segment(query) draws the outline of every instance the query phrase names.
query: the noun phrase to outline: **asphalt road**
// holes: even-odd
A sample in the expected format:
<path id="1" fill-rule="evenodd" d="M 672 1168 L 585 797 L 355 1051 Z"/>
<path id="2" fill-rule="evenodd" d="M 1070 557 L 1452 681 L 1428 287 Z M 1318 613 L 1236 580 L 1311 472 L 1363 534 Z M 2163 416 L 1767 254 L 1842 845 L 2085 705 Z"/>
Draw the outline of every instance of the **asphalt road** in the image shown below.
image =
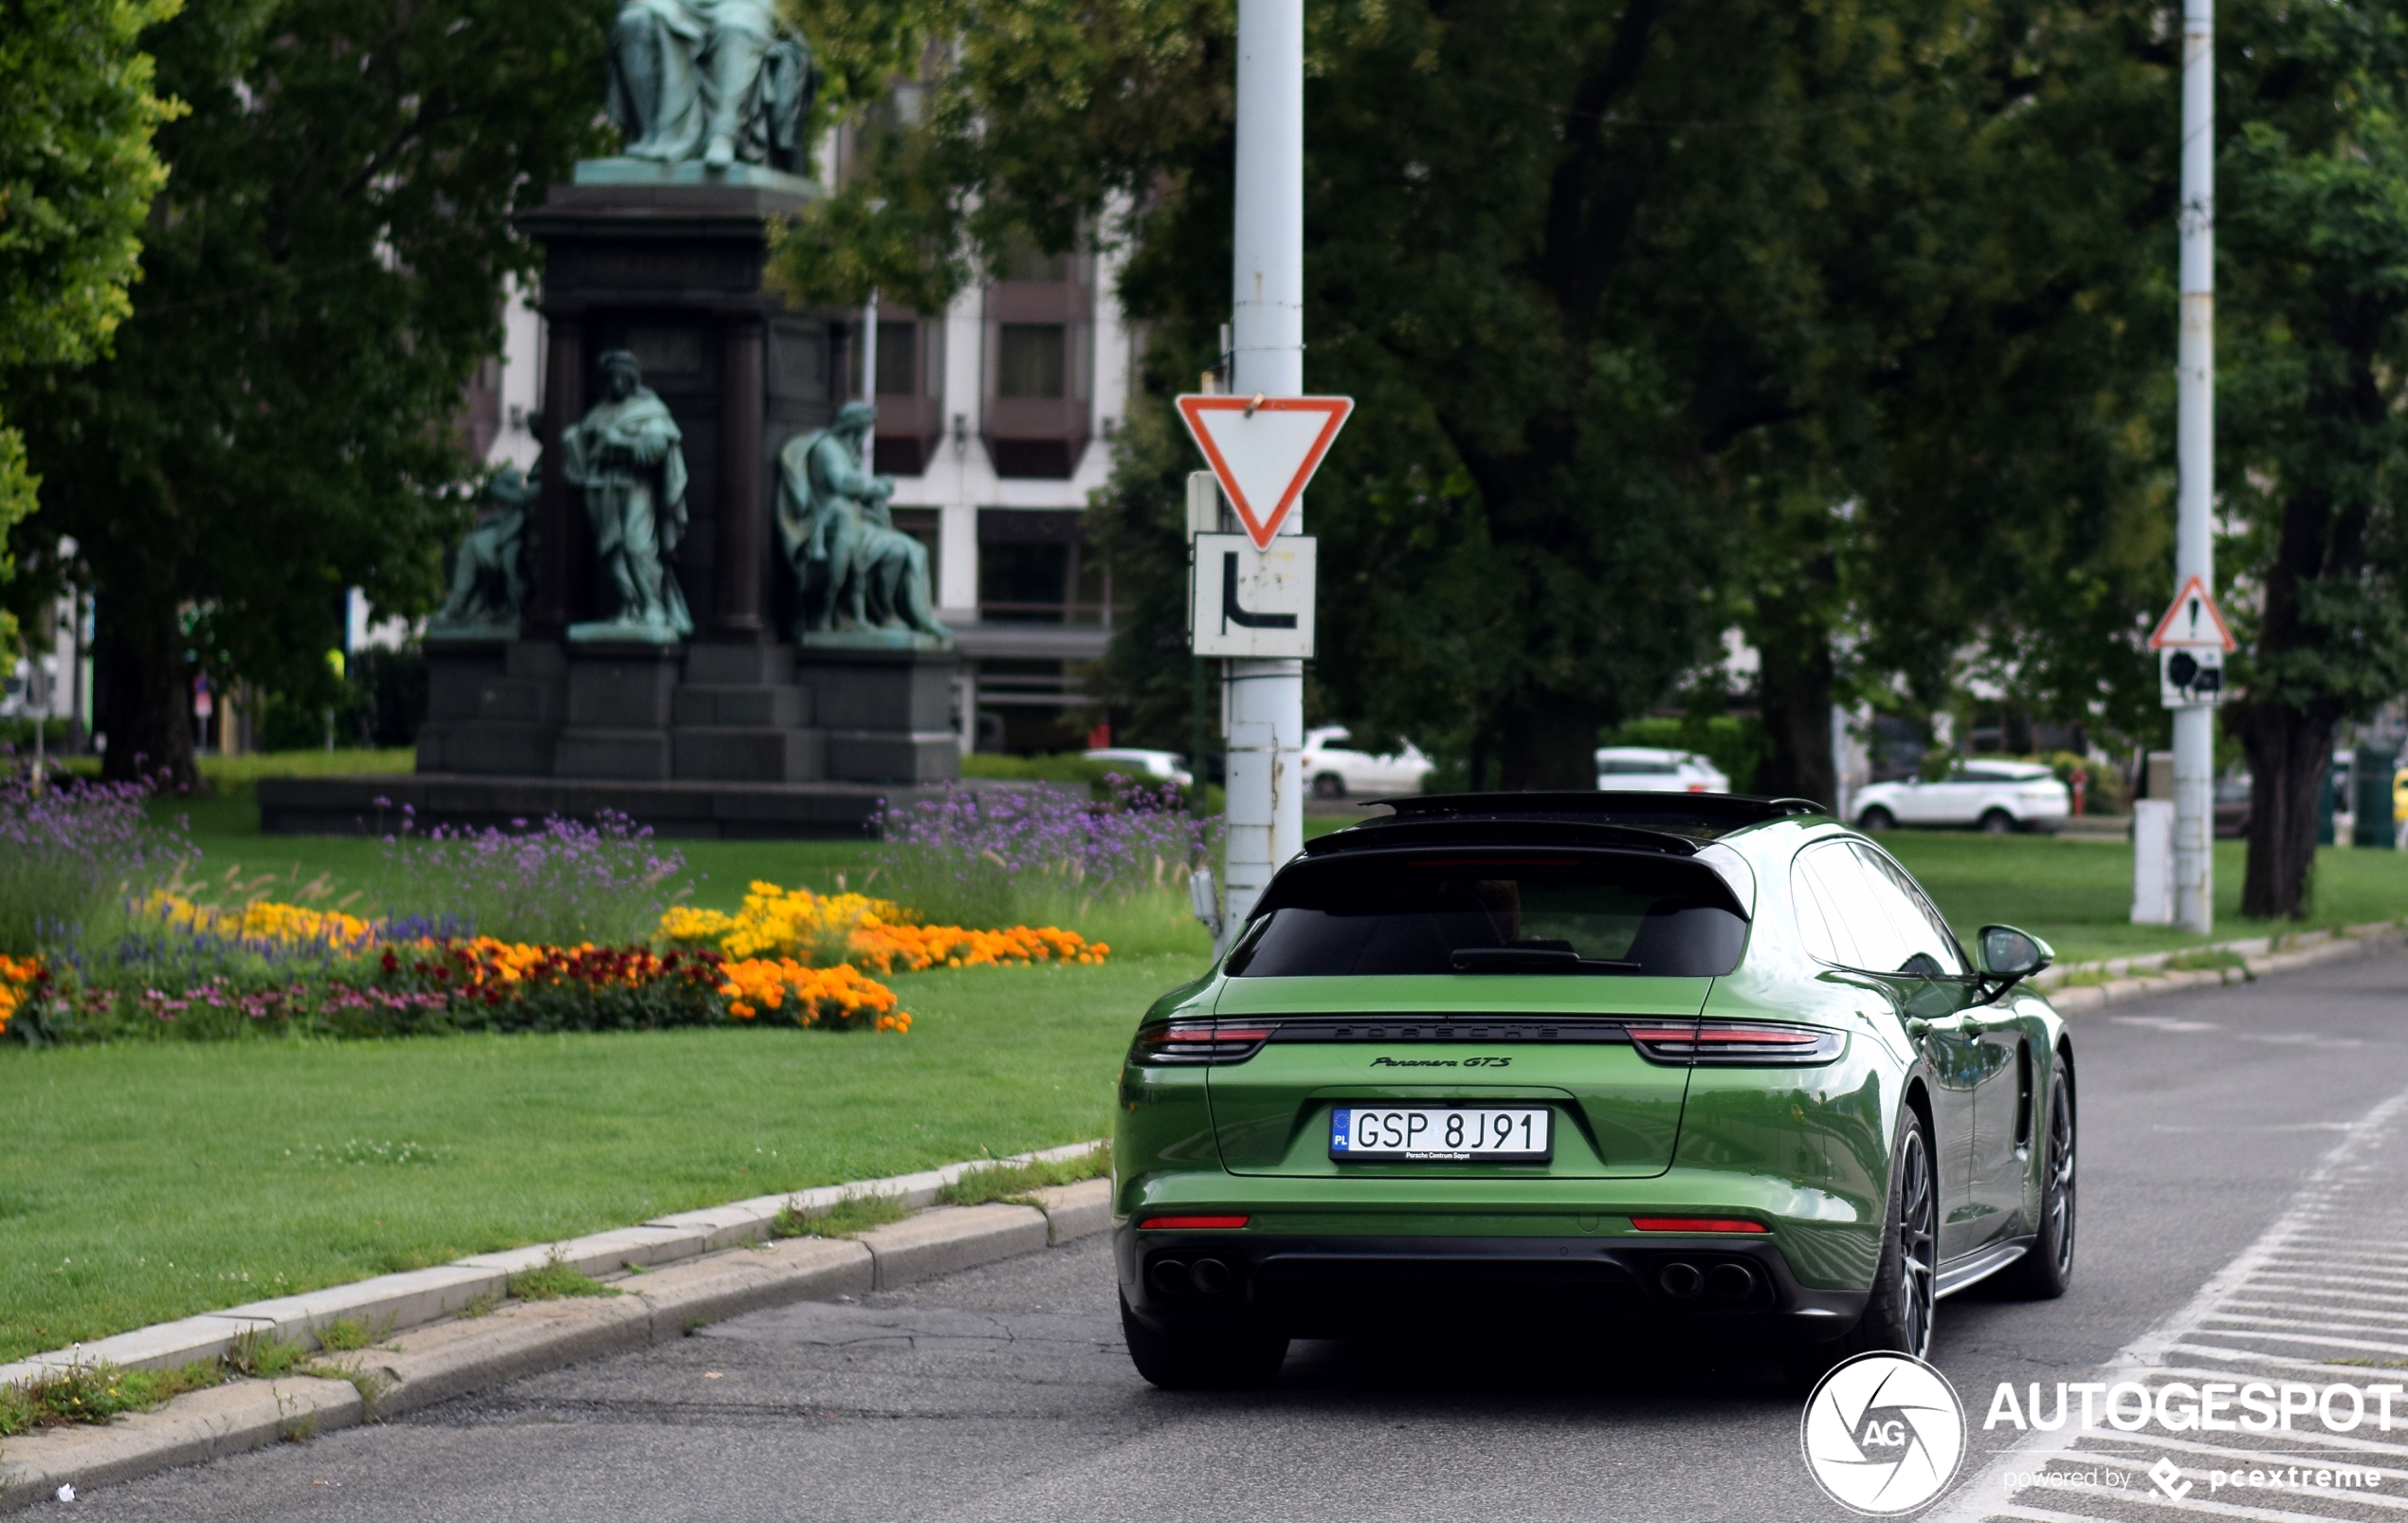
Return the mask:
<path id="1" fill-rule="evenodd" d="M 807 1304 L 712 1326 L 681 1342 L 556 1372 L 403 1419 L 117 1487 L 39 1511 L 122 1520 L 785 1520 L 1360 1519 L 1772 1519 L 1846 1517 L 1811 1485 L 1798 1452 L 1799 1404 L 1764 1370 L 1667 1357 L 1633 1358 L 1491 1336 L 1477 1307 L 1444 1307 L 1382 1345 L 1298 1345 L 1276 1388 L 1241 1395 L 1161 1394 L 1138 1380 L 1120 1347 L 1107 1246 L 1101 1239 L 849 1304 Z M 2077 1018 L 2083 1130 L 2080 1257 L 2074 1289 L 2054 1304 L 1984 1299 L 1979 1290 L 1942 1304 L 1935 1358 L 1974 1409 L 1969 1477 L 2012 1435 L 1982 1432 L 1981 1408 L 1998 1381 L 2080 1381 L 2164 1320 L 2287 1212 L 2344 1128 L 2408 1088 L 2408 959 L 2388 957 Z M 2130 1515 L 2160 1517 L 2193 1506 L 2159 1498 Z"/>

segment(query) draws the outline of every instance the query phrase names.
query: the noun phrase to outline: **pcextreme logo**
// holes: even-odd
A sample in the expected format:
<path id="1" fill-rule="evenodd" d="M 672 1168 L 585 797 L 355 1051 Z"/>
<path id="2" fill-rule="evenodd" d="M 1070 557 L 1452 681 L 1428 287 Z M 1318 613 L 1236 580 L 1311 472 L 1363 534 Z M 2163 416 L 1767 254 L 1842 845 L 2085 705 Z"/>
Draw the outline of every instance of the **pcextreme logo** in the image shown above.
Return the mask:
<path id="1" fill-rule="evenodd" d="M 1809 1472 L 1826 1494 L 1851 1511 L 1872 1515 L 1892 1515 L 1914 1511 L 1937 1497 L 1954 1478 L 1967 1446 L 1963 1407 L 1946 1378 L 1923 1361 L 1899 1353 L 1875 1352 L 1856 1356 L 1828 1373 L 1810 1395 L 1801 1422 L 1801 1448 Z"/>

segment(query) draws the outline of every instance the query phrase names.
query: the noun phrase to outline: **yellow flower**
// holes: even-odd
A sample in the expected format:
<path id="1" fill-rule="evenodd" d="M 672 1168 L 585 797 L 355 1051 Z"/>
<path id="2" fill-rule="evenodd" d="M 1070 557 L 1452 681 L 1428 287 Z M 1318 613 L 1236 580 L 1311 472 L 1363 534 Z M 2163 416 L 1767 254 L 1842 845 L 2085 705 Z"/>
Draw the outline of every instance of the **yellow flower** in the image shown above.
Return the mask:
<path id="1" fill-rule="evenodd" d="M 941 966 L 997 965 L 1049 961 L 1097 964 L 1106 959 L 1108 947 L 1059 927 L 1013 927 L 996 930 L 919 925 L 917 916 L 891 902 L 854 893 L 828 895 L 755 881 L 738 914 L 677 908 L 664 915 L 658 931 L 662 939 L 675 945 L 713 945 L 732 959 L 785 959 L 826 967 L 854 962 L 882 973 Z"/>
<path id="2" fill-rule="evenodd" d="M 898 1000 L 892 990 L 845 964 L 818 969 L 787 958 L 736 960 L 722 965 L 721 994 L 730 999 L 729 1013 L 739 1018 L 750 1018 L 761 1008 L 783 1011 L 791 996 L 794 1005 L 791 1019 L 798 1026 L 870 1024 L 879 1031 L 908 1032 L 909 1016 L 896 1010 Z"/>
<path id="3" fill-rule="evenodd" d="M 253 901 L 234 909 L 197 905 L 186 897 L 165 890 L 155 890 L 140 908 L 141 912 L 163 920 L 168 929 L 284 945 L 323 944 L 342 948 L 362 945 L 373 938 L 373 926 L 363 919 L 335 910 L 322 911 L 265 900 Z"/>

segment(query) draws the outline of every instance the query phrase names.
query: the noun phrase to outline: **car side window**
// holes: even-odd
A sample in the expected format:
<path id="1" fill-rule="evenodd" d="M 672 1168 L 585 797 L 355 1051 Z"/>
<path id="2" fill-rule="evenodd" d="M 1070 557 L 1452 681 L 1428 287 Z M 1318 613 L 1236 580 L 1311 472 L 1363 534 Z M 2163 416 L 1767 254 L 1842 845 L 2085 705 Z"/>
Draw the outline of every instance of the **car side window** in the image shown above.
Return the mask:
<path id="1" fill-rule="evenodd" d="M 1793 901 L 1803 944 L 1811 956 L 1821 962 L 1841 966 L 1853 965 L 1856 961 L 1852 942 L 1844 951 L 1840 940 L 1832 927 L 1833 916 L 1826 911 L 1819 890 L 1802 855 L 1793 867 Z"/>
<path id="2" fill-rule="evenodd" d="M 1828 949 L 1815 954 L 1841 966 L 1893 972 L 1908 953 L 1889 925 L 1888 917 L 1873 898 L 1866 875 L 1845 841 L 1833 841 L 1807 848 L 1796 860 L 1793 876 L 1808 882 L 1828 931 Z"/>
<path id="3" fill-rule="evenodd" d="M 1910 949 L 1909 956 L 1928 955 L 1942 974 L 1961 974 L 1967 972 L 1960 950 L 1944 921 L 1905 872 L 1882 853 L 1861 843 L 1851 843 L 1874 889 L 1874 893 Z M 1904 969 L 1904 960 L 1895 966 Z"/>

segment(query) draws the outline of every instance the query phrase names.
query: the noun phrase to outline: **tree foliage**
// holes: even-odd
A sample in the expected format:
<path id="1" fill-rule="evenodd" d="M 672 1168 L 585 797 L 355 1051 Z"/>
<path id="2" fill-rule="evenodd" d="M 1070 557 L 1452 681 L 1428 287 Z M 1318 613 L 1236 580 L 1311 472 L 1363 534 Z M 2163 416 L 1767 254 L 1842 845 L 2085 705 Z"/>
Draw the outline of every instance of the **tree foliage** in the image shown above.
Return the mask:
<path id="1" fill-rule="evenodd" d="M 40 512 L 18 529 L 19 541 L 76 539 L 80 577 L 99 590 L 102 707 L 111 773 L 129 775 L 138 756 L 190 777 L 185 687 L 195 660 L 218 680 L 244 676 L 286 688 L 322 680 L 322 652 L 338 643 L 342 592 L 356 584 L 382 609 L 422 609 L 437 593 L 441 548 L 464 513 L 453 488 L 471 468 L 452 427 L 472 366 L 499 349 L 503 279 L 533 268 L 533 248 L 511 229 L 511 212 L 539 201 L 579 151 L 594 145 L 607 13 L 578 0 L 208 0 L 148 33 L 162 84 L 192 109 L 158 134 L 172 174 L 145 230 L 146 280 L 107 359 L 27 373 L 11 395 L 36 468 L 50 479 Z"/>
<path id="2" fill-rule="evenodd" d="M 1753 516 L 1742 621 L 1765 659 L 1759 692 L 1777 748 L 1765 788 L 1831 799 L 1831 704 L 1861 699 L 1925 720 L 1978 677 L 2041 717 L 2085 722 L 2104 738 L 2147 733 L 2162 724 L 2139 639 L 2142 615 L 2161 594 L 2171 527 L 2168 430 L 2173 327 L 2168 285 L 2175 140 L 2165 128 L 2174 58 L 2150 8 L 2009 0 L 1926 14 L 1933 39 L 1898 51 L 1909 78 L 1883 132 L 1868 136 L 1821 216 L 1831 314 L 1865 362 L 1830 373 L 1795 438 L 1778 432 L 1750 453 Z"/>
<path id="3" fill-rule="evenodd" d="M 2408 688 L 2408 22 L 2395 7 L 2363 1 L 2315 8 L 2258 7 L 2242 11 L 2219 47 L 2218 321 L 2219 508 L 2235 531 L 2218 549 L 2246 652 L 2234 674 L 2247 694 L 2225 717 L 2246 744 L 2255 783 L 2243 913 L 2257 916 L 2302 914 L 2309 892 L 2318 801 L 2340 721 L 2362 717 Z"/>
<path id="4" fill-rule="evenodd" d="M 82 362 L 101 352 L 130 306 L 125 287 L 137 277 L 140 223 L 167 174 L 152 147 L 154 132 L 175 109 L 153 92 L 154 61 L 137 46 L 140 31 L 173 13 L 176 0 L 0 0 L 0 377 L 21 366 Z M 0 534 L 33 508 L 37 481 L 26 466 L 22 437 L 0 413 Z"/>
<path id="5" fill-rule="evenodd" d="M 2137 597 L 2164 549 L 2146 514 L 2164 501 L 2161 440 L 2136 420 L 2171 339 L 2144 272 L 2149 218 L 2167 214 L 2163 112 L 2167 49 L 2148 9 L 2016 0 L 1832 7 L 1766 0 L 1698 8 L 1648 0 L 1366 1 L 1312 8 L 1306 107 L 1308 384 L 1361 402 L 1308 505 L 1323 548 L 1321 693 L 1363 727 L 1469 753 L 1475 782 L 1583 785 L 1597 730 L 1657 703 L 1735 619 L 1764 651 L 1763 696 L 1783 788 L 1827 793 L 1830 703 L 1875 688 L 1936 706 L 1975 652 L 2052 707 L 2132 709 L 2140 683 L 2091 651 L 2101 637 L 2128 656 Z M 1127 242 L 1122 302 L 1155 335 L 1151 408 L 1210 361 L 1228 300 L 1231 12 L 1156 0 L 1045 0 L 914 10 L 924 36 L 961 39 L 921 53 L 925 108 L 875 138 L 868 172 L 793 233 L 781 267 L 795 289 L 848 301 L 872 284 L 940 298 L 1015 226 L 1056 248 L 1084 234 Z M 1181 444 L 1160 415 L 1131 419 L 1104 517 L 1122 583 L 1175 592 Z M 1110 663 L 1142 722 L 1170 731 L 1185 688 L 1175 630 L 1141 613 Z"/>

